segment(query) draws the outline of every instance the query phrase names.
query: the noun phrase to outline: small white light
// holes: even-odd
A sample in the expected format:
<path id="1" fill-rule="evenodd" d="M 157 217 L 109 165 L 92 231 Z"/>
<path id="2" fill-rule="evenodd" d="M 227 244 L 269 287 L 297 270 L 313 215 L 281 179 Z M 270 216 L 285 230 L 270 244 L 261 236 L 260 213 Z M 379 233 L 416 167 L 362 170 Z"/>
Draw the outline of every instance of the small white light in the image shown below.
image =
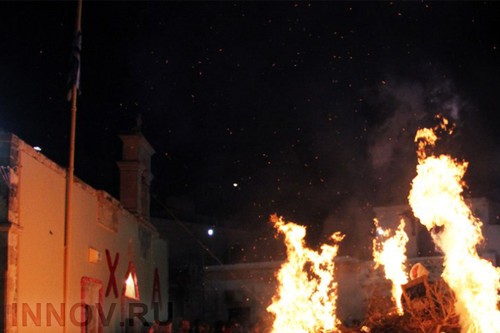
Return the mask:
<path id="1" fill-rule="evenodd" d="M 381 228 L 377 228 L 377 234 L 380 236 L 384 235 L 384 230 Z"/>
<path id="2" fill-rule="evenodd" d="M 233 183 L 233 187 L 236 187 L 234 188 L 238 187 L 238 183 Z"/>
<path id="3" fill-rule="evenodd" d="M 211 228 L 207 230 L 208 237 L 209 236 L 213 236 L 214 234 L 214 230 Z"/>
<path id="4" fill-rule="evenodd" d="M 42 151 L 41 147 L 37 146 L 34 146 L 33 148 L 34 150 L 39 152 Z"/>

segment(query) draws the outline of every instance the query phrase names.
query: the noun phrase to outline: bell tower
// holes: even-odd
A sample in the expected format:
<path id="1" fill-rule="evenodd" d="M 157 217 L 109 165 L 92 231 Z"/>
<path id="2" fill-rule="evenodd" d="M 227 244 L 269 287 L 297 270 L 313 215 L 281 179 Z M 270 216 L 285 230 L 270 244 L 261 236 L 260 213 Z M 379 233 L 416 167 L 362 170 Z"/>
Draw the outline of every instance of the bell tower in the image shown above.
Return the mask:
<path id="1" fill-rule="evenodd" d="M 149 221 L 150 207 L 150 186 L 153 176 L 151 173 L 151 156 L 156 152 L 143 136 L 139 129 L 135 134 L 123 135 L 120 136 L 123 144 L 122 153 L 122 160 L 117 163 L 120 171 L 120 200 L 125 209 Z"/>

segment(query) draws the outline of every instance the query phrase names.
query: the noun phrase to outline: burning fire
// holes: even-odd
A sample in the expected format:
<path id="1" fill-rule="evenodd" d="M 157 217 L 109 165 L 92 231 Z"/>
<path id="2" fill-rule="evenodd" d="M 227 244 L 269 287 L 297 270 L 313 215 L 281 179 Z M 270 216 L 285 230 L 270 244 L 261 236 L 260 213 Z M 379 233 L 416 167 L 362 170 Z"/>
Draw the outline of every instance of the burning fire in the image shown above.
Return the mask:
<path id="1" fill-rule="evenodd" d="M 456 310 L 460 317 L 460 323 L 463 333 L 489 333 L 500 332 L 500 312 L 497 306 L 499 300 L 498 293 L 500 289 L 500 270 L 496 268 L 488 261 L 479 257 L 476 247 L 483 239 L 481 230 L 482 222 L 473 215 L 462 195 L 464 183 L 462 179 L 468 165 L 468 162 L 459 162 L 447 155 L 433 156 L 427 156 L 426 148 L 433 148 L 437 140 L 436 130 L 445 130 L 450 132 L 447 120 L 441 117 L 442 123 L 434 129 L 423 129 L 418 131 L 415 140 L 418 144 L 418 157 L 417 176 L 413 179 L 412 186 L 409 196 L 409 201 L 414 213 L 431 233 L 435 243 L 444 254 L 444 269 L 442 277 L 456 294 Z"/>
<path id="2" fill-rule="evenodd" d="M 404 232 L 405 224 L 404 219 L 401 219 L 400 223 L 395 233 L 391 236 L 391 230 L 387 229 L 385 230 L 378 226 L 378 221 L 375 219 L 375 225 L 377 228 L 378 237 L 373 239 L 373 257 L 376 265 L 375 268 L 383 265 L 386 278 L 392 282 L 392 297 L 396 305 L 398 314 L 403 315 L 404 313 L 401 300 L 402 292 L 402 285 L 408 283 L 408 276 L 405 270 L 406 256 L 406 245 L 409 239 L 405 231 Z"/>
<path id="3" fill-rule="evenodd" d="M 136 298 L 136 292 L 134 280 L 132 273 L 129 273 L 127 278 L 125 282 L 125 287 L 126 287 L 125 291 L 125 295 L 128 297 L 132 298 Z"/>
<path id="4" fill-rule="evenodd" d="M 285 242 L 287 249 L 287 260 L 281 267 L 277 275 L 280 286 L 277 294 L 273 299 L 273 303 L 266 309 L 276 316 L 272 328 L 272 333 L 292 332 L 297 333 L 328 332 L 338 332 L 339 321 L 336 316 L 337 284 L 334 279 L 335 259 L 338 249 L 338 244 L 344 237 L 339 233 L 334 233 L 331 238 L 335 245 L 323 244 L 319 253 L 304 246 L 304 239 L 306 232 L 305 227 L 291 223 L 285 223 L 282 218 L 274 215 L 270 218 L 278 232 L 285 235 Z"/>

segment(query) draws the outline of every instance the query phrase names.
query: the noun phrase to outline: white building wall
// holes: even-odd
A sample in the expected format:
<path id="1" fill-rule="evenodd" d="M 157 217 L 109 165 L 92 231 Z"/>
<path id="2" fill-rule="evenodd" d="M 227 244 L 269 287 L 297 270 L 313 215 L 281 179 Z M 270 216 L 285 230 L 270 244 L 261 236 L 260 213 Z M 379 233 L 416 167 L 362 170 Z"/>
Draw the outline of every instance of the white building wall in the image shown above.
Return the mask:
<path id="1" fill-rule="evenodd" d="M 17 279 L 15 285 L 10 309 L 17 308 L 17 312 L 9 310 L 7 320 L 8 331 L 23 333 L 50 332 L 64 332 L 58 318 L 65 309 L 66 332 L 83 332 L 80 323 L 84 320 L 81 301 L 102 300 L 102 309 L 110 323 L 102 323 L 101 327 L 96 323 L 95 332 L 119 332 L 124 330 L 122 322 L 128 316 L 129 304 L 138 303 L 132 309 L 135 313 L 147 310 L 146 319 L 150 321 L 154 319 L 166 320 L 168 308 L 168 288 L 167 247 L 152 225 L 123 209 L 118 201 L 104 192 L 96 190 L 76 179 L 73 188 L 69 251 L 70 260 L 69 271 L 69 295 L 65 303 L 63 290 L 64 272 L 64 248 L 65 170 L 55 164 L 23 142 L 19 140 L 19 153 L 14 169 L 18 184 L 16 200 L 19 222 L 17 253 Z M 127 299 L 121 296 L 130 261 L 135 267 L 140 298 L 136 300 Z M 158 268 L 162 307 L 157 314 L 153 314 L 152 301 L 155 273 Z M 117 296 L 112 288 L 106 292 L 113 275 L 116 280 Z M 108 252 L 112 264 L 108 263 L 106 252 Z M 89 251 L 94 255 L 89 259 Z M 111 267 L 116 261 L 116 268 Z"/>
<path id="2" fill-rule="evenodd" d="M 58 325 L 44 325 L 46 321 L 46 309 L 49 304 L 59 308 L 64 301 L 63 296 L 63 272 L 64 218 L 64 174 L 60 171 L 52 169 L 41 163 L 31 154 L 26 153 L 24 149 L 20 149 L 17 170 L 19 181 L 18 193 L 19 209 L 18 213 L 20 229 L 18 244 L 18 256 L 17 305 L 18 317 L 8 321 L 11 325 L 18 327 L 18 331 L 34 333 L 39 332 L 62 332 L 62 328 Z M 26 306 L 36 314 L 38 307 L 42 314 L 35 322 L 27 315 Z"/>
<path id="3" fill-rule="evenodd" d="M 470 206 L 472 215 L 482 221 L 482 231 L 484 238 L 484 243 L 478 246 L 478 252 L 485 257 L 495 260 L 495 264 L 498 264 L 498 257 L 500 253 L 500 206 L 484 197 L 479 198 L 474 198 L 467 200 Z M 406 255 L 410 258 L 418 257 L 418 248 L 417 237 L 420 226 L 418 220 L 413 221 L 410 217 L 404 214 L 411 209 L 409 205 L 398 205 L 394 206 L 374 207 L 376 217 L 380 223 L 380 227 L 396 229 L 402 216 L 404 216 L 406 224 L 405 230 L 409 238 Z"/>

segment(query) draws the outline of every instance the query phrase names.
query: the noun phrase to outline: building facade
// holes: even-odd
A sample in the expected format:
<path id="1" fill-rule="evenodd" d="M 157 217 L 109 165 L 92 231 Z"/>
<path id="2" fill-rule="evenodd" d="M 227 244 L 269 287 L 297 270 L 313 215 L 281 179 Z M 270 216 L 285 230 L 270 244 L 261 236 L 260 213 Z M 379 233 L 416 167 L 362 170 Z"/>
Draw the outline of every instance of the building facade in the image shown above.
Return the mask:
<path id="1" fill-rule="evenodd" d="M 121 177 L 121 197 L 125 199 L 123 204 L 105 192 L 93 188 L 76 178 L 72 187 L 71 213 L 70 224 L 65 222 L 66 171 L 13 134 L 2 134 L 0 138 L 0 165 L 2 173 L 0 184 L 0 292 L 2 299 L 0 317 L 1 330 L 8 333 L 37 332 L 139 332 L 143 329 L 137 324 L 140 316 L 146 321 L 167 320 L 168 288 L 168 277 L 167 246 L 149 220 L 149 184 L 151 180 L 149 160 L 153 150 L 140 134 L 122 137 L 123 145 L 123 161 L 119 162 Z"/>
<path id="2" fill-rule="evenodd" d="M 429 232 L 414 216 L 409 205 L 395 205 L 391 206 L 384 206 L 374 207 L 375 215 L 381 227 L 386 228 L 396 229 L 399 224 L 401 219 L 405 219 L 405 232 L 407 233 L 409 240 L 406 247 L 408 258 L 415 258 L 439 256 L 440 254 L 435 247 Z M 500 204 L 485 197 L 469 198 L 466 201 L 469 206 L 474 217 L 479 218 L 482 223 L 482 233 L 485 241 L 477 247 L 478 253 L 484 258 L 491 260 L 498 267 L 500 256 Z"/>
<path id="3" fill-rule="evenodd" d="M 246 324 L 263 319 L 269 321 L 269 315 L 266 309 L 270 304 L 278 286 L 275 275 L 281 265 L 279 261 L 205 267 L 204 279 L 205 303 L 212 316 L 228 320 L 235 319 Z M 373 306 L 379 306 L 382 299 L 386 301 L 388 313 L 394 305 L 391 299 L 391 283 L 386 279 L 382 268 L 375 269 L 373 260 L 362 260 L 347 256 L 340 256 L 335 259 L 336 265 L 336 280 L 338 284 L 337 315 L 344 325 L 351 326 L 362 321 L 367 312 L 371 311 Z M 443 256 L 436 250 L 428 232 L 413 215 L 408 205 L 374 207 L 374 214 L 381 227 L 396 229 L 402 217 L 405 221 L 405 230 L 409 238 L 407 245 L 407 271 L 417 263 L 423 264 L 429 272 L 429 280 L 436 280 L 441 276 L 443 265 Z M 478 252 L 484 258 L 499 266 L 500 244 L 500 204 L 485 198 L 472 198 L 469 202 L 473 215 L 481 219 L 484 242 L 478 248 Z M 333 230 L 335 226 L 329 226 L 326 230 Z"/>

